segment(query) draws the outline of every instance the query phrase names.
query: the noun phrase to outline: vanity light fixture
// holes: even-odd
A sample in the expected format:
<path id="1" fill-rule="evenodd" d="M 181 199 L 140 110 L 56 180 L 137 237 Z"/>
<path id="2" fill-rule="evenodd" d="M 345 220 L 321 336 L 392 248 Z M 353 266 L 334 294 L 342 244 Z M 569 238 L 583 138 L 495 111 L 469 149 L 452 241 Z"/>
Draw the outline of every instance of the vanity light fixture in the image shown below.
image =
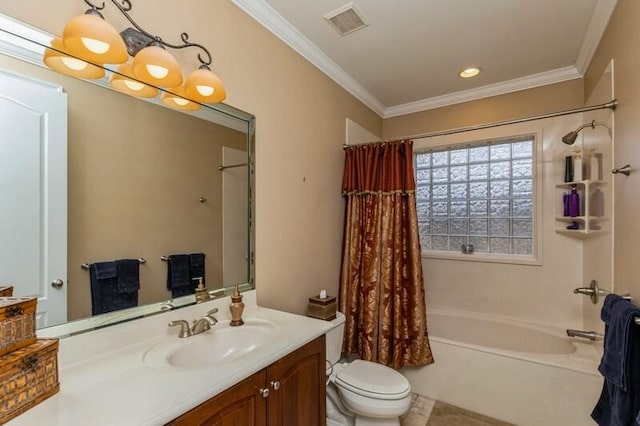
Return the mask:
<path id="1" fill-rule="evenodd" d="M 139 51 L 133 58 L 133 70 L 135 75 L 143 81 L 156 86 L 167 87 L 174 87 L 182 84 L 182 73 L 179 65 L 175 58 L 162 46 L 161 42 L 155 42 Z"/>
<path id="2" fill-rule="evenodd" d="M 123 93 L 137 97 L 150 98 L 157 96 L 158 90 L 154 87 L 145 84 L 135 79 L 132 66 L 128 64 L 122 64 L 118 66 L 117 73 L 112 73 L 110 80 L 110 85 L 115 89 Z"/>
<path id="3" fill-rule="evenodd" d="M 104 6 L 99 8 L 87 1 L 86 2 L 91 8 L 86 11 L 85 14 L 74 17 L 65 25 L 62 37 L 63 43 L 70 53 L 82 59 L 99 64 L 110 63 L 116 64 L 125 62 L 128 57 L 127 50 L 123 40 L 115 29 L 108 23 L 104 20 L 104 16 L 100 12 Z"/>
<path id="4" fill-rule="evenodd" d="M 209 103 L 218 103 L 225 99 L 226 95 L 226 91 L 222 82 L 217 75 L 213 73 L 207 65 L 203 64 L 199 69 L 190 74 L 185 83 L 185 91 L 187 96 L 197 101 Z"/>
<path id="5" fill-rule="evenodd" d="M 138 25 L 128 13 L 132 8 L 131 0 L 110 0 L 135 28 L 127 28 L 119 34 L 105 19 L 100 11 L 106 7 L 104 1 L 99 7 L 86 0 L 82 0 L 91 7 L 82 15 L 71 19 L 64 28 L 61 44 L 54 42 L 45 57 L 45 64 L 59 72 L 85 78 L 99 78 L 103 76 L 78 75 L 77 71 L 67 72 L 65 67 L 55 67 L 49 64 L 54 62 L 48 57 L 63 56 L 65 52 L 77 59 L 66 68 L 80 67 L 83 61 L 96 68 L 105 64 L 124 64 L 130 56 L 134 58 L 131 64 L 122 65 L 118 72 L 124 75 L 115 74 L 111 79 L 111 85 L 121 91 L 134 96 L 152 97 L 150 89 L 167 88 L 180 96 L 167 95 L 167 98 L 183 99 L 177 103 L 172 101 L 165 104 L 175 107 L 186 100 L 180 97 L 185 96 L 197 102 L 210 103 L 222 102 L 226 97 L 226 91 L 221 80 L 210 68 L 212 61 L 211 53 L 203 46 L 189 41 L 189 36 L 186 32 L 181 33 L 181 44 L 172 44 L 165 41 L 160 36 L 150 34 Z M 199 68 L 190 74 L 184 85 L 180 65 L 167 49 L 181 49 L 195 46 L 202 51 L 196 55 L 200 64 Z M 194 109 L 196 102 L 188 102 L 187 107 L 179 109 Z M 134 80 L 140 80 L 137 85 Z"/>
<path id="6" fill-rule="evenodd" d="M 464 78 L 469 78 L 477 76 L 481 71 L 482 70 L 478 67 L 470 67 L 463 70 L 459 72 L 459 77 Z"/>
<path id="7" fill-rule="evenodd" d="M 182 86 L 178 86 L 167 90 L 170 90 L 163 93 L 161 99 L 164 104 L 172 108 L 176 109 L 192 111 L 198 110 L 202 107 L 197 103 L 187 99 Z"/>
<path id="8" fill-rule="evenodd" d="M 43 60 L 46 65 L 57 72 L 75 77 L 89 79 L 97 79 L 102 78 L 105 74 L 104 69 L 91 64 L 87 62 L 68 55 L 64 53 L 65 49 L 61 39 L 53 39 L 51 43 L 52 48 L 45 49 Z"/>

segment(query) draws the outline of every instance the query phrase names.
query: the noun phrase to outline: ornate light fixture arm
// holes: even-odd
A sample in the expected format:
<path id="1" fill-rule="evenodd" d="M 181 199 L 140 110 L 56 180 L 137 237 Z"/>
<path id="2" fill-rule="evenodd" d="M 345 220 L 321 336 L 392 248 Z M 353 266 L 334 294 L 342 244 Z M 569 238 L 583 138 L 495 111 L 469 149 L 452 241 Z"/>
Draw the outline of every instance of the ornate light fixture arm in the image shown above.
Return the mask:
<path id="1" fill-rule="evenodd" d="M 157 96 L 157 90 L 161 88 L 171 88 L 161 94 L 161 101 L 172 108 L 187 110 L 195 110 L 205 103 L 221 103 L 226 97 L 226 90 L 221 80 L 209 67 L 213 63 L 210 51 L 201 44 L 190 42 L 188 33 L 184 32 L 180 33 L 180 40 L 176 44 L 165 42 L 160 36 L 149 33 L 136 22 L 130 14 L 133 6 L 131 0 L 110 0 L 131 25 L 120 31 L 107 22 L 103 15 L 107 0 L 83 0 L 89 7 L 84 14 L 71 18 L 65 25 L 61 37 L 52 41 L 52 47 L 45 51 L 44 60 L 47 66 L 61 73 L 88 79 L 97 79 L 106 76 L 102 66 L 106 64 L 117 65 L 117 70 L 112 71 L 109 84 L 117 90 L 132 96 L 149 98 Z M 170 49 L 183 49 L 191 47 L 198 49 L 197 56 L 200 66 L 184 79 L 180 65 L 168 51 Z M 66 56 L 76 57 L 78 62 L 70 62 Z"/>
<path id="2" fill-rule="evenodd" d="M 111 0 L 111 1 L 137 30 L 142 34 L 155 42 L 162 44 L 164 46 L 174 49 L 181 49 L 191 47 L 195 47 L 201 49 L 206 55 L 206 59 L 203 58 L 202 53 L 198 53 L 197 57 L 201 64 L 208 67 L 212 62 L 212 57 L 209 51 L 203 45 L 196 43 L 189 42 L 189 35 L 185 32 L 181 33 L 181 39 L 184 44 L 178 45 L 169 43 L 165 41 L 160 37 L 152 34 L 142 28 L 131 16 L 128 12 L 132 9 L 132 4 L 130 0 Z M 105 3 L 102 2 L 101 6 L 96 6 L 88 0 L 84 0 L 84 2 L 97 12 L 105 8 Z"/>

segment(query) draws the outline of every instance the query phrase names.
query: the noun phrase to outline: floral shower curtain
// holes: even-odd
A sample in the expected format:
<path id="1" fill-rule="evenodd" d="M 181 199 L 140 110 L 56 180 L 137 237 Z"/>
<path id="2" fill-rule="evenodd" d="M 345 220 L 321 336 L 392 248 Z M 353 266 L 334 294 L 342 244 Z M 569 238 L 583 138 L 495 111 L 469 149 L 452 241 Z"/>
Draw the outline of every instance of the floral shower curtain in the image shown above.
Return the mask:
<path id="1" fill-rule="evenodd" d="M 344 353 L 358 353 L 361 359 L 377 362 L 398 369 L 407 366 L 418 366 L 432 363 L 433 359 L 428 339 L 425 302 L 415 196 L 416 187 L 413 170 L 412 142 L 408 140 L 355 146 L 346 149 L 342 194 L 346 201 L 343 247 L 338 309 L 346 315 Z"/>

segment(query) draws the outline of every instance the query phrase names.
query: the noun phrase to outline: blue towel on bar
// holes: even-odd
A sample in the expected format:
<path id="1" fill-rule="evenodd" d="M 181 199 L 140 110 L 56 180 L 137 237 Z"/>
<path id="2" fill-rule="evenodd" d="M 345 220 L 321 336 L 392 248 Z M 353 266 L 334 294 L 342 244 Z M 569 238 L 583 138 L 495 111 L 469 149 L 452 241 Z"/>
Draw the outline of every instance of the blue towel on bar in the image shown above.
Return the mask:
<path id="1" fill-rule="evenodd" d="M 133 307 L 138 305 L 138 293 L 137 289 L 132 291 L 124 292 L 119 292 L 119 270 L 118 266 L 121 261 L 111 261 L 107 262 L 97 262 L 90 265 L 90 279 L 91 289 L 92 315 L 97 315 L 127 308 Z M 125 277 L 126 286 L 130 287 L 133 286 L 129 277 Z"/>
<path id="2" fill-rule="evenodd" d="M 600 426 L 621 426 L 640 425 L 637 418 L 640 407 L 640 327 L 634 323 L 634 317 L 640 317 L 640 309 L 618 295 L 610 294 L 605 299 L 601 313 L 601 317 L 605 324 L 604 351 L 599 370 L 605 379 L 601 394 L 591 416 Z"/>
<path id="3" fill-rule="evenodd" d="M 140 287 L 139 270 L 140 261 L 137 259 L 122 259 L 116 261 L 117 273 L 117 289 L 118 293 L 130 293 L 138 291 Z"/>
<path id="4" fill-rule="evenodd" d="M 191 281 L 190 268 L 190 259 L 189 255 L 183 254 L 175 254 L 170 256 L 168 260 L 167 283 L 167 289 L 171 291 L 173 298 L 179 297 L 195 293 L 195 284 Z"/>
<path id="5" fill-rule="evenodd" d="M 203 282 L 206 286 L 205 267 L 205 253 L 193 253 L 189 254 L 190 266 L 190 277 L 193 283 L 197 285 L 197 281 L 196 278 L 201 277 Z"/>
<path id="6" fill-rule="evenodd" d="M 89 265 L 94 268 L 95 277 L 100 280 L 104 279 L 117 278 L 117 267 L 116 262 L 112 261 L 107 262 L 99 262 Z"/>

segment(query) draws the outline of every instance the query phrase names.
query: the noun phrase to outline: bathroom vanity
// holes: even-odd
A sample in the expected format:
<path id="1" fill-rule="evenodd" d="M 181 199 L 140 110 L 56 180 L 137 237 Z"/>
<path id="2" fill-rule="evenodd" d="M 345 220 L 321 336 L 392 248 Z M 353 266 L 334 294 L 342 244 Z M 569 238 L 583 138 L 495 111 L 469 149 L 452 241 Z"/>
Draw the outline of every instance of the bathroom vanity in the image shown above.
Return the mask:
<path id="1" fill-rule="evenodd" d="M 325 421 L 325 338 L 322 336 L 293 352 L 176 419 L 168 424 L 188 426 L 210 424 L 239 424 L 246 426 L 269 425 L 322 425 Z"/>
<path id="2" fill-rule="evenodd" d="M 223 298 L 61 339 L 59 352 L 60 392 L 11 421 L 7 425 L 95 425 L 191 425 L 207 423 L 214 419 L 225 424 L 264 425 L 323 425 L 325 420 L 325 334 L 333 325 L 328 322 L 260 307 L 255 303 L 255 291 L 243 292 L 246 307 L 244 314 L 245 326 L 228 327 L 230 297 Z M 220 312 L 215 315 L 219 321 L 211 330 L 196 336 L 180 339 L 176 328 L 167 327 L 168 322 L 183 319 L 191 322 L 217 307 Z"/>

